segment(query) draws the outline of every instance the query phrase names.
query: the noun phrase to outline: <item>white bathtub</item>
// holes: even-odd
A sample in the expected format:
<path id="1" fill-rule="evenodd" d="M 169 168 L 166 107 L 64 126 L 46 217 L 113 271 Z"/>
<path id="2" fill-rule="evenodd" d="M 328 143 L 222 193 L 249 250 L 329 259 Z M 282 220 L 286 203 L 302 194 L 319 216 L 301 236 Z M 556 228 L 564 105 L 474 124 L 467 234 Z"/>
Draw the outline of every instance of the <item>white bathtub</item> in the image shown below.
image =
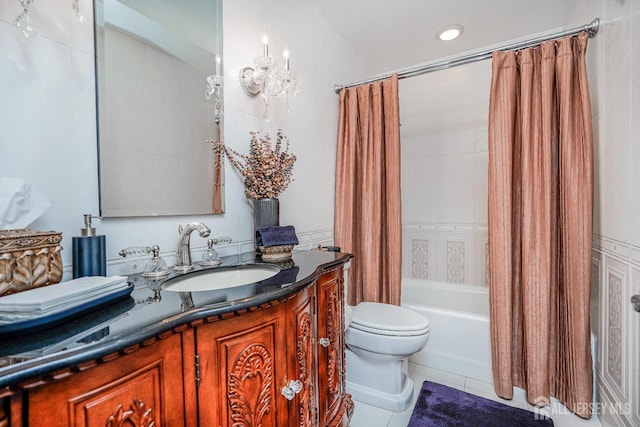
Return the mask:
<path id="1" fill-rule="evenodd" d="M 431 326 L 429 339 L 424 349 L 409 358 L 411 362 L 487 382 L 492 383 L 490 336 L 489 321 L 489 307 L 488 288 L 474 285 L 457 285 L 402 277 L 401 305 L 422 314 L 428 318 Z M 596 366 L 597 337 L 591 333 L 591 348 L 594 377 L 593 381 L 594 402 L 596 402 L 597 379 Z"/>
<path id="2" fill-rule="evenodd" d="M 402 278 L 402 298 L 401 305 L 424 315 L 429 319 L 431 327 L 429 339 L 424 349 L 410 358 L 410 361 L 433 368 L 492 383 L 488 289 L 480 286 L 451 284 L 407 278 Z"/>

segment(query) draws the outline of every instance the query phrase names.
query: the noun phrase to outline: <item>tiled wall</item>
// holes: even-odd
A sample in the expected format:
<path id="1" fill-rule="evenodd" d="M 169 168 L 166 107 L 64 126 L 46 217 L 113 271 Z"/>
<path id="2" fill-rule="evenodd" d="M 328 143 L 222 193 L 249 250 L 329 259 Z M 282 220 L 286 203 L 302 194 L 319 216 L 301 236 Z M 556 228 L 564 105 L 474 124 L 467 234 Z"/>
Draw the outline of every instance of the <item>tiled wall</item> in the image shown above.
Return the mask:
<path id="1" fill-rule="evenodd" d="M 483 286 L 488 286 L 488 254 L 487 231 L 486 225 L 455 225 L 449 224 L 443 225 L 408 223 L 403 223 L 403 275 L 407 277 L 430 280 L 455 284 L 471 284 Z"/>
<path id="2" fill-rule="evenodd" d="M 491 65 L 489 60 L 402 81 L 400 86 L 402 153 L 403 246 L 403 276 L 460 284 L 487 285 L 487 173 L 488 167 L 487 132 L 487 113 Z"/>

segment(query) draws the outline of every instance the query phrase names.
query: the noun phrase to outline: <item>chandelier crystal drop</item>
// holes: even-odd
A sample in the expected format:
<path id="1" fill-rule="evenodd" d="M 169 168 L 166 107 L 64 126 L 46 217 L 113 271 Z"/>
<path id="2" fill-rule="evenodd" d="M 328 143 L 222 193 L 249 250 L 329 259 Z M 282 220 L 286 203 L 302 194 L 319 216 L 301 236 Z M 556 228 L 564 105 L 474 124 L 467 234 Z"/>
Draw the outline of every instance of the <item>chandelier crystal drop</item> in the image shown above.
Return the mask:
<path id="1" fill-rule="evenodd" d="M 221 72 L 221 58 L 217 53 L 215 57 L 216 66 L 216 70 L 215 74 L 210 75 L 206 78 L 207 86 L 205 93 L 205 97 L 207 100 L 214 99 L 214 116 L 219 119 L 224 113 L 223 108 L 222 90 L 224 83 L 224 78 Z"/>
<path id="2" fill-rule="evenodd" d="M 14 20 L 13 24 L 26 38 L 31 39 L 37 37 L 38 33 L 33 27 L 29 13 L 30 8 L 35 0 L 18 0 L 23 10 Z M 82 23 L 86 21 L 86 19 L 81 13 L 79 4 L 79 0 L 72 0 L 72 9 L 75 14 L 78 21 Z"/>
<path id="3" fill-rule="evenodd" d="M 29 15 L 29 9 L 34 0 L 20 0 L 20 3 L 24 10 L 17 16 L 13 22 L 13 25 L 19 30 L 20 30 L 25 37 L 30 39 L 38 36 L 38 34 L 33 27 Z"/>
<path id="4" fill-rule="evenodd" d="M 79 0 L 72 0 L 72 8 L 75 14 L 78 21 L 80 22 L 84 22 L 87 20 L 86 19 L 81 13 L 79 5 Z"/>

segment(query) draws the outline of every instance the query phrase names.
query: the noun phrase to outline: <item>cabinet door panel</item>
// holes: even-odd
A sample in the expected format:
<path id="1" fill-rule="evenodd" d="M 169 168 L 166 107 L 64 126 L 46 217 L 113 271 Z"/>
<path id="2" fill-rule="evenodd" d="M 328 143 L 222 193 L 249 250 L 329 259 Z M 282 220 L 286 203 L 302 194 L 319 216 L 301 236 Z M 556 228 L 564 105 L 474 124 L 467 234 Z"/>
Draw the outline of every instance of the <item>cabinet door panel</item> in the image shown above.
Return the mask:
<path id="1" fill-rule="evenodd" d="M 163 418 L 159 412 L 161 399 L 160 385 L 162 373 L 162 367 L 158 362 L 134 372 L 129 375 L 103 387 L 93 390 L 88 393 L 69 400 L 69 408 L 73 417 L 71 424 L 78 426 L 96 426 L 103 425 L 110 426 L 132 425 L 144 427 L 152 425 L 158 420 Z"/>
<path id="2" fill-rule="evenodd" d="M 200 357 L 202 381 L 198 393 L 201 426 L 230 426 L 234 425 L 272 427 L 285 425 L 287 418 L 286 405 L 279 407 L 280 396 L 278 391 L 284 386 L 286 379 L 286 348 L 277 348 L 276 343 L 284 343 L 284 320 L 277 315 L 284 312 L 281 308 L 273 308 L 265 312 L 246 313 L 240 317 L 199 327 L 196 334 L 198 353 Z"/>
<path id="3" fill-rule="evenodd" d="M 299 427 L 311 427 L 316 425 L 317 409 L 317 372 L 316 367 L 315 338 L 316 334 L 314 316 L 315 299 L 314 294 L 315 286 L 306 289 L 289 302 L 292 316 L 288 336 L 292 337 L 295 343 L 294 351 L 290 351 L 289 363 L 292 368 L 290 375 L 290 380 L 300 380 L 303 389 L 289 403 L 290 407 L 291 425 Z"/>
<path id="4" fill-rule="evenodd" d="M 344 388 L 344 380 L 343 321 L 343 307 L 342 274 L 340 269 L 325 274 L 320 277 L 317 284 L 318 313 L 317 318 L 318 337 L 320 344 L 318 348 L 318 385 L 320 426 L 330 425 L 338 413 L 343 402 Z"/>
<path id="5" fill-rule="evenodd" d="M 9 402 L 9 398 L 0 398 L 0 427 L 8 427 L 10 422 Z"/>
<path id="6" fill-rule="evenodd" d="M 33 427 L 44 426 L 129 426 L 142 427 L 167 425 L 184 426 L 184 410 L 182 372 L 182 357 L 180 335 L 175 335 L 169 338 L 105 364 L 29 392 L 29 425 Z"/>

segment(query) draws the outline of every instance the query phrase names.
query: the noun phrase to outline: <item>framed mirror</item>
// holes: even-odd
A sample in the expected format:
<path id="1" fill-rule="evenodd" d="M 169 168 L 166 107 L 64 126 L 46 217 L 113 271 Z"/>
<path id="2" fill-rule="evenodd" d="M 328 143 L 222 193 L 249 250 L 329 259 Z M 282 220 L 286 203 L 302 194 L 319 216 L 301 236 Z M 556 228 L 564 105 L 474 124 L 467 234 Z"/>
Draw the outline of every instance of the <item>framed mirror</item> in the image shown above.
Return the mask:
<path id="1" fill-rule="evenodd" d="M 207 77 L 222 74 L 220 61 L 216 62 L 216 55 L 222 56 L 222 0 L 157 0 L 151 1 L 129 0 L 94 0 L 95 31 L 100 191 L 100 209 L 102 217 L 114 217 L 209 214 L 224 212 L 223 162 L 215 150 L 214 141 L 219 141 L 222 127 L 221 94 L 218 100 L 208 92 Z"/>

